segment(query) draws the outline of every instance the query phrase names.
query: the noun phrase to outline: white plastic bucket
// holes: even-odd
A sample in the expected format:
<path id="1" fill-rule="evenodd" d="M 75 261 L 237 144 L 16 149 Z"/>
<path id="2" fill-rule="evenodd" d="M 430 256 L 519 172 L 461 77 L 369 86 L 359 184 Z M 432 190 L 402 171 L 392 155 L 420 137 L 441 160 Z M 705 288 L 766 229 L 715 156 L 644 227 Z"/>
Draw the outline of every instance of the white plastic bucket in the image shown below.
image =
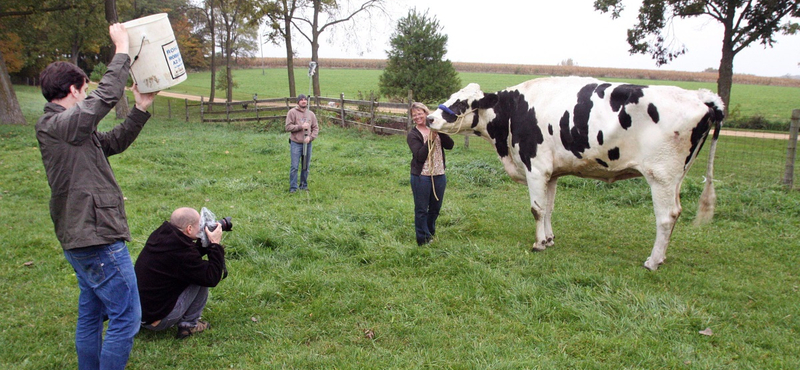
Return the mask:
<path id="1" fill-rule="evenodd" d="M 146 93 L 163 90 L 176 85 L 186 80 L 186 70 L 170 23 L 166 13 L 159 13 L 123 23 L 129 34 L 129 54 L 132 60 L 131 71 L 134 81 L 138 84 L 139 92 Z"/>

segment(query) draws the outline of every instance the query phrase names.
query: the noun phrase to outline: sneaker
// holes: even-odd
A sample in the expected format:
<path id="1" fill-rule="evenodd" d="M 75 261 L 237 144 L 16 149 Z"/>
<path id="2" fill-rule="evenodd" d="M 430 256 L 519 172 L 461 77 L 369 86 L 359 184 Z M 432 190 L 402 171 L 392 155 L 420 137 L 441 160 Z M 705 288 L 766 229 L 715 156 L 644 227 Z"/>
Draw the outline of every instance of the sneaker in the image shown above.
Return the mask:
<path id="1" fill-rule="evenodd" d="M 178 339 L 184 339 L 196 333 L 202 332 L 210 327 L 209 323 L 205 321 L 199 320 L 194 327 L 182 326 L 178 326 L 178 331 L 176 337 Z"/>
<path id="2" fill-rule="evenodd" d="M 294 193 L 298 190 L 296 189 L 290 189 L 289 191 L 290 193 Z"/>

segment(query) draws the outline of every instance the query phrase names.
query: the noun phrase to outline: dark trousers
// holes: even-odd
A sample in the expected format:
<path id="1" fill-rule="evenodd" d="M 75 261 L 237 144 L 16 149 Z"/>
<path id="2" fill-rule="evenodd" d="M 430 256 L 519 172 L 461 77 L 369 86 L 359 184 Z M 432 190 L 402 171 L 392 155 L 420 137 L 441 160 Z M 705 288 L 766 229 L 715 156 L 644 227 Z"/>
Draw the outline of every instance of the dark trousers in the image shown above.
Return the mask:
<path id="1" fill-rule="evenodd" d="M 433 176 L 433 181 L 431 181 L 431 176 L 412 175 L 410 179 L 412 191 L 414 197 L 415 211 L 415 230 L 417 243 L 420 245 L 430 242 L 435 234 L 435 224 L 440 212 L 444 195 L 446 184 L 446 175 Z M 436 195 L 434 197 L 434 190 Z"/>

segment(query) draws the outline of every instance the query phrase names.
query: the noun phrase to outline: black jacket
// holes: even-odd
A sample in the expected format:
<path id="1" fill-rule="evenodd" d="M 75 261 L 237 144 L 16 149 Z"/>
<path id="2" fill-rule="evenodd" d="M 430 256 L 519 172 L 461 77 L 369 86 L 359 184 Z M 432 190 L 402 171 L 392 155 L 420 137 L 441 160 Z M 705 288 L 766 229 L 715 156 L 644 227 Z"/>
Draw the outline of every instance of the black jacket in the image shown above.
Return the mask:
<path id="1" fill-rule="evenodd" d="M 422 133 L 414 126 L 409 132 L 407 136 L 407 143 L 412 153 L 411 168 L 411 175 L 420 175 L 428 156 L 428 147 L 424 140 Z M 451 150 L 454 146 L 454 141 L 448 134 L 438 133 L 441 142 L 443 166 L 446 170 L 446 161 L 444 149 Z"/>
<path id="2" fill-rule="evenodd" d="M 225 269 L 224 248 L 218 244 L 211 244 L 208 248 L 203 248 L 200 242 L 193 240 L 167 221 L 151 234 L 135 263 L 135 270 L 142 309 L 142 321 L 148 323 L 162 319 L 168 315 L 174 307 L 180 294 L 190 285 L 214 287 L 222 280 Z M 208 260 L 203 259 L 204 254 L 208 256 Z"/>

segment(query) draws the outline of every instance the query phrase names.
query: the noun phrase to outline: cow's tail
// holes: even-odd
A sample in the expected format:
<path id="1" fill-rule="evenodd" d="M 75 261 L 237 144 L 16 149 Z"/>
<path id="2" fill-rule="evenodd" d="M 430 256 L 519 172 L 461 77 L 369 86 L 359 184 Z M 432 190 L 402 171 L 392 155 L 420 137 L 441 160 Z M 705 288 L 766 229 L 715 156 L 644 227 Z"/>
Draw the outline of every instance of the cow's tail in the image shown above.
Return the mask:
<path id="1" fill-rule="evenodd" d="M 724 117 L 724 104 L 719 96 L 708 90 L 701 90 L 697 93 L 709 108 L 709 117 L 710 121 L 714 126 L 714 130 L 709 150 L 704 189 L 701 194 L 696 218 L 694 222 L 698 225 L 709 223 L 713 218 L 715 209 L 716 197 L 713 180 L 713 168 L 717 143 L 722 124 Z"/>

